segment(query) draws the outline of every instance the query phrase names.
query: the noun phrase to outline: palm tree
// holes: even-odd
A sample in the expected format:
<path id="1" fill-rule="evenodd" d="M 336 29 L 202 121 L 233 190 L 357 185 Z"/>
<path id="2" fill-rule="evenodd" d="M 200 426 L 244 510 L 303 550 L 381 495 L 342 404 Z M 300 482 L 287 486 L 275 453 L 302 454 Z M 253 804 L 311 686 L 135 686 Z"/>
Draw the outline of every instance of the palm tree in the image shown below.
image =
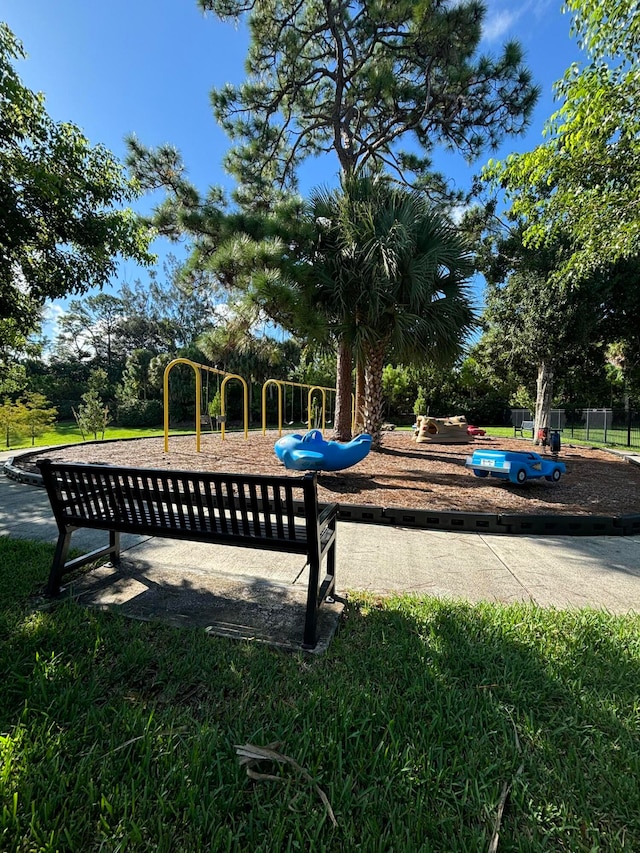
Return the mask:
<path id="1" fill-rule="evenodd" d="M 353 184 L 353 191 L 337 190 L 318 189 L 312 192 L 308 205 L 308 215 L 318 230 L 318 238 L 312 258 L 315 287 L 313 309 L 324 318 L 326 331 L 336 345 L 337 357 L 334 438 L 344 442 L 351 438 L 352 411 L 352 375 L 354 350 L 358 341 L 358 325 L 365 310 L 366 282 L 361 274 L 359 246 L 350 244 L 345 238 L 359 202 L 358 190 L 365 190 L 364 181 L 361 186 Z"/>
<path id="2" fill-rule="evenodd" d="M 321 295 L 317 302 L 332 310 L 330 321 L 339 342 L 339 354 L 345 362 L 339 370 L 339 378 L 344 374 L 350 401 L 351 353 L 364 367 L 364 429 L 372 434 L 374 447 L 379 447 L 382 418 L 382 371 L 390 349 L 398 359 L 409 361 L 430 358 L 437 361 L 450 361 L 459 351 L 465 335 L 473 323 L 473 313 L 469 302 L 468 281 L 473 270 L 468 246 L 446 217 L 434 209 L 423 195 L 392 185 L 381 176 L 365 175 L 344 181 L 340 192 L 314 194 L 311 199 L 311 213 L 326 223 L 327 239 L 318 247 L 322 262 L 316 265 Z"/>
<path id="3" fill-rule="evenodd" d="M 469 249 L 443 214 L 436 213 L 423 195 L 393 186 L 385 176 L 366 173 L 345 179 L 338 190 L 317 189 L 303 208 L 291 205 L 256 223 L 238 222 L 229 224 L 230 238 L 223 241 L 211 261 L 219 278 L 229 286 L 240 286 L 254 305 L 302 339 L 337 348 L 338 364 L 334 438 L 347 441 L 351 436 L 351 403 L 353 359 L 365 374 L 365 428 L 373 434 L 375 447 L 379 446 L 382 415 L 382 368 L 391 347 L 399 359 L 445 358 L 456 353 L 473 319 L 465 285 L 471 272 Z"/>
<path id="4" fill-rule="evenodd" d="M 371 284 L 362 343 L 365 367 L 365 396 L 364 429 L 372 434 L 374 447 L 379 446 L 382 420 L 382 372 L 389 350 L 393 350 L 395 357 L 405 363 L 428 358 L 436 362 L 450 362 L 460 351 L 464 339 L 474 320 L 469 298 L 468 282 L 473 270 L 468 246 L 449 221 L 419 194 L 398 188 L 373 200 L 370 214 L 358 223 L 358 234 L 367 259 L 366 274 Z"/>

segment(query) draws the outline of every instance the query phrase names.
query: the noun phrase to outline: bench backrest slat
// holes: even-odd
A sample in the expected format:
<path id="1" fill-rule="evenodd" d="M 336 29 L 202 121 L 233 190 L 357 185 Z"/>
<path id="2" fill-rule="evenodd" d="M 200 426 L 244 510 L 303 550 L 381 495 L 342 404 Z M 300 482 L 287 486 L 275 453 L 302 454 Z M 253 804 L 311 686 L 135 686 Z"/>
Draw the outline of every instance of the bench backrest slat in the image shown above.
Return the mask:
<path id="1" fill-rule="evenodd" d="M 120 508 L 128 522 L 133 523 L 141 524 L 143 520 L 140 510 L 139 502 L 136 497 L 132 489 L 132 485 L 128 476 L 124 476 L 120 481 L 116 481 L 116 488 L 120 487 L 121 497 L 121 501 Z"/>
<path id="2" fill-rule="evenodd" d="M 283 519 L 283 510 L 280 489 L 275 487 L 274 492 L 274 504 L 277 535 L 280 540 L 285 538 Z"/>
<path id="3" fill-rule="evenodd" d="M 228 519 L 231 533 L 235 535 L 239 535 L 239 530 L 237 513 L 237 509 L 233 492 L 233 484 L 226 478 L 222 483 L 222 503 L 220 506 L 220 512 L 222 513 L 224 509 L 228 509 Z"/>
<path id="4" fill-rule="evenodd" d="M 195 488 L 194 480 L 190 479 L 183 484 L 186 491 L 185 502 L 189 519 L 189 524 L 192 529 L 198 529 L 200 525 L 201 516 L 196 517 L 194 496 Z"/>
<path id="5" fill-rule="evenodd" d="M 157 477 L 149 476 L 141 477 L 143 497 L 147 503 L 147 512 L 151 523 L 155 525 L 161 525 L 165 522 L 164 509 L 164 505 L 156 501 L 154 497 L 159 491 L 158 486 Z"/>
<path id="6" fill-rule="evenodd" d="M 240 510 L 240 518 L 242 525 L 242 533 L 245 535 L 251 535 L 245 491 L 243 484 L 241 484 L 237 487 L 238 497 L 238 502 Z"/>
<path id="7" fill-rule="evenodd" d="M 197 508 L 198 516 L 199 519 L 210 518 L 212 525 L 215 524 L 215 514 L 213 511 L 213 504 L 211 504 L 211 509 L 206 503 L 206 497 L 208 492 L 201 489 L 199 484 L 195 479 L 193 482 L 193 493 Z"/>
<path id="8" fill-rule="evenodd" d="M 272 503 L 266 483 L 262 482 L 260 484 L 260 489 L 262 504 L 264 508 L 264 514 L 265 532 L 268 537 L 273 537 L 273 530 L 271 510 Z"/>
<path id="9" fill-rule="evenodd" d="M 180 491 L 179 482 L 173 474 L 168 480 L 168 498 L 170 495 L 171 501 L 170 505 L 174 516 L 174 523 L 179 527 L 186 527 L 186 523 L 183 505 L 181 498 Z"/>
<path id="10" fill-rule="evenodd" d="M 252 517 L 257 520 L 261 515 L 258 502 L 256 483 L 248 483 L 249 497 Z"/>
<path id="11" fill-rule="evenodd" d="M 295 528 L 294 499 L 292 490 L 290 486 L 286 485 L 284 487 L 286 499 L 286 504 L 288 527 L 288 534 L 290 539 L 295 539 Z"/>
<path id="12" fill-rule="evenodd" d="M 222 489 L 222 484 L 220 480 L 216 480 L 213 485 L 215 490 L 216 504 L 221 510 L 217 518 L 217 522 L 220 530 L 223 534 L 227 534 L 229 530 L 226 513 L 222 511 L 224 507 L 224 497 Z M 213 508 L 211 511 L 214 518 L 216 518 L 215 510 Z M 210 494 L 210 489 L 205 490 Z"/>

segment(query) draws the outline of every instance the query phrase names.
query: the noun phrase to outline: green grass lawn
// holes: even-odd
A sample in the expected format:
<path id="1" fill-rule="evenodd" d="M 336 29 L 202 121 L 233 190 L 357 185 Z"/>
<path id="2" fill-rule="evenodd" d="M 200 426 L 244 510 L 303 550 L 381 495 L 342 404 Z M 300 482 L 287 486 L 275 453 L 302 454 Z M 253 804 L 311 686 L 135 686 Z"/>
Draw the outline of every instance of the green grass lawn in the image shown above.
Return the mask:
<path id="1" fill-rule="evenodd" d="M 54 428 L 44 433 L 35 440 L 35 447 L 79 443 L 83 441 L 79 428 L 75 422 L 62 422 L 55 425 Z M 145 427 L 141 428 L 110 427 L 105 430 L 104 440 L 150 437 L 164 435 L 164 429 L 160 427 L 156 428 Z M 31 439 L 12 439 L 9 449 L 3 443 L 2 450 L 27 449 L 32 446 Z M 186 434 L 194 431 L 193 429 L 187 430 L 175 430 L 171 429 L 170 434 Z M 92 434 L 87 440 L 93 440 Z"/>
<path id="2" fill-rule="evenodd" d="M 570 444 L 581 446 L 608 447 L 618 447 L 624 450 L 627 446 L 627 431 L 620 429 L 607 429 L 606 440 L 604 430 L 590 429 L 588 437 L 585 429 L 575 427 L 573 433 L 570 428 L 561 433 L 561 445 Z M 488 436 L 503 438 L 514 438 L 513 426 L 505 427 L 487 427 L 486 432 Z M 638 449 L 637 432 L 633 432 L 631 438 L 631 449 Z"/>
<path id="3" fill-rule="evenodd" d="M 64 422 L 58 424 L 51 430 L 45 433 L 36 440 L 35 447 L 42 447 L 56 445 L 79 443 L 83 440 L 80 432 L 75 422 Z M 111 440 L 160 436 L 164 435 L 164 428 L 140 428 L 108 427 L 105 433 L 105 440 Z M 596 431 L 591 430 L 589 441 L 576 430 L 574 438 L 568 433 L 562 434 L 562 442 L 579 445 L 596 446 L 601 443 L 605 447 L 604 442 L 596 440 L 604 437 L 598 435 Z M 513 426 L 503 427 L 485 427 L 488 436 L 500 438 L 513 438 Z M 9 448 L 2 446 L 2 450 L 23 450 L 32 447 L 30 439 L 13 440 Z M 626 443 L 626 431 L 623 436 L 620 430 L 617 439 L 614 431 L 608 430 L 608 445 L 615 440 L 622 446 Z M 181 430 L 171 430 L 170 435 L 187 434 L 193 433 L 193 428 Z M 409 431 L 413 432 L 412 427 L 398 427 L 398 431 Z M 285 428 L 305 429 L 306 425 Z M 203 434 L 208 430 L 203 429 Z"/>
<path id="4" fill-rule="evenodd" d="M 45 581 L 53 549 L 48 546 L 3 538 L 0 547 L 0 849 L 10 851 L 248 851 L 487 851 L 498 811 L 510 784 L 500 832 L 499 851 L 639 851 L 640 843 L 640 617 L 585 611 L 566 612 L 529 606 L 468 605 L 414 597 L 351 597 L 343 626 L 323 657 L 282 653 L 266 646 L 208 637 L 203 632 L 130 621 L 111 613 L 88 611 L 69 603 L 34 611 L 29 598 Z M 278 750 L 304 768 L 327 797 L 338 825 L 334 826 L 316 787 L 292 765 L 266 762 L 255 768 L 280 780 L 250 779 L 239 764 L 234 746 L 248 743 L 261 746 L 278 742 Z"/>
<path id="5" fill-rule="evenodd" d="M 625 449 L 627 445 L 627 429 L 607 429 L 606 440 L 604 430 L 590 429 L 588 437 L 585 429 L 576 427 L 572 432 L 570 428 L 561 433 L 561 444 L 572 444 L 580 446 L 610 447 L 611 446 Z M 496 438 L 514 438 L 513 426 L 483 426 L 487 435 Z M 638 441 L 637 430 L 631 435 L 631 449 L 638 449 Z M 398 430 L 413 431 L 411 427 L 399 427 Z M 529 437 L 529 433 L 525 438 Z"/>

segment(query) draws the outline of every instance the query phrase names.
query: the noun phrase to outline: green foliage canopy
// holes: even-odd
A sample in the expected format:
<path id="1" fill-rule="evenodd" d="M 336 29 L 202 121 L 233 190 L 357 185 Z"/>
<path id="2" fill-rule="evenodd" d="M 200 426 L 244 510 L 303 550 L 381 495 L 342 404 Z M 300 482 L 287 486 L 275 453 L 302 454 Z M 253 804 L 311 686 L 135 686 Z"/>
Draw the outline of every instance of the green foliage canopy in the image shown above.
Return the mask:
<path id="1" fill-rule="evenodd" d="M 103 439 L 105 430 L 110 421 L 109 411 L 101 399 L 100 392 L 107 382 L 107 373 L 101 369 L 97 369 L 91 372 L 88 384 L 88 389 L 82 396 L 82 403 L 74 415 L 84 441 L 87 435 L 93 434 L 94 441 L 100 432 Z"/>
<path id="2" fill-rule="evenodd" d="M 574 14 L 573 29 L 590 61 L 584 67 L 574 63 L 556 85 L 556 93 L 562 104 L 546 125 L 547 141 L 529 153 L 509 156 L 503 163 L 490 163 L 484 175 L 506 190 L 514 218 L 522 218 L 526 224 L 525 240 L 533 247 L 555 242 L 560 234 L 571 237 L 572 251 L 559 270 L 559 277 L 583 278 L 621 260 L 637 256 L 640 242 L 640 211 L 637 201 L 640 194 L 640 69 L 636 61 L 640 51 L 640 19 L 635 0 L 566 0 L 565 10 Z"/>
<path id="3" fill-rule="evenodd" d="M 136 197 L 137 190 L 113 155 L 101 145 L 92 147 L 75 124 L 54 122 L 46 113 L 43 95 L 32 92 L 21 83 L 12 62 L 25 56 L 22 46 L 7 26 L 0 22 L 0 336 L 5 325 L 15 323 L 28 332 L 38 320 L 40 308 L 45 300 L 82 292 L 107 282 L 115 269 L 118 254 L 147 264 L 153 259 L 148 253 L 148 233 L 130 210 L 119 208 Z"/>
<path id="4" fill-rule="evenodd" d="M 226 156 L 226 168 L 239 180 L 239 198 L 247 204 L 271 197 L 273 190 L 296 190 L 296 169 L 304 159 L 329 152 L 336 153 L 342 172 L 349 176 L 363 168 L 384 170 L 397 177 L 442 191 L 445 183 L 431 172 L 430 153 L 437 144 L 460 151 L 471 161 L 487 147 L 495 148 L 506 134 L 518 133 L 525 127 L 538 93 L 523 62 L 519 43 L 509 42 L 499 57 L 476 56 L 486 9 L 479 0 L 398 0 L 366 2 L 359 0 L 249 0 L 199 0 L 199 6 L 225 20 L 245 19 L 251 32 L 246 81 L 238 86 L 229 84 L 212 92 L 211 99 L 217 120 L 235 143 Z M 410 136 L 418 142 L 420 155 L 399 146 Z"/>
<path id="5" fill-rule="evenodd" d="M 508 43 L 499 57 L 477 55 L 486 8 L 479 0 L 392 0 L 388 2 L 353 0 L 199 0 L 199 6 L 225 21 L 246 21 L 251 38 L 246 64 L 248 75 L 241 85 L 226 85 L 210 94 L 215 116 L 233 143 L 224 160 L 226 170 L 238 180 L 234 199 L 245 209 L 264 210 L 297 189 L 298 167 L 306 159 L 335 153 L 342 172 L 348 176 L 364 170 L 381 171 L 439 198 L 457 197 L 444 177 L 432 171 L 431 153 L 438 146 L 459 151 L 471 162 L 486 148 L 495 148 L 506 135 L 520 133 L 527 125 L 538 95 L 517 42 Z M 145 190 L 167 189 L 167 199 L 156 209 L 153 222 L 160 232 L 175 239 L 184 233 L 206 244 L 214 241 L 220 228 L 225 194 L 215 186 L 204 197 L 188 182 L 180 154 L 169 144 L 153 150 L 131 137 L 128 164 Z"/>

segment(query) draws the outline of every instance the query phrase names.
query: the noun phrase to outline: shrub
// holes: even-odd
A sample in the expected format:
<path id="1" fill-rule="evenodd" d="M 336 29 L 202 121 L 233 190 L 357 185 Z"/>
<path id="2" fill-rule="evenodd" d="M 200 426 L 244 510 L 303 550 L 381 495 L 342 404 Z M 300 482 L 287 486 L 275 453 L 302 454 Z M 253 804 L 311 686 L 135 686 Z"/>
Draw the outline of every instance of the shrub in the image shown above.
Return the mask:
<path id="1" fill-rule="evenodd" d="M 163 409 L 161 401 L 157 400 L 145 400 L 130 399 L 119 402 L 117 410 L 116 425 L 126 427 L 155 427 L 161 425 L 163 420 Z"/>

